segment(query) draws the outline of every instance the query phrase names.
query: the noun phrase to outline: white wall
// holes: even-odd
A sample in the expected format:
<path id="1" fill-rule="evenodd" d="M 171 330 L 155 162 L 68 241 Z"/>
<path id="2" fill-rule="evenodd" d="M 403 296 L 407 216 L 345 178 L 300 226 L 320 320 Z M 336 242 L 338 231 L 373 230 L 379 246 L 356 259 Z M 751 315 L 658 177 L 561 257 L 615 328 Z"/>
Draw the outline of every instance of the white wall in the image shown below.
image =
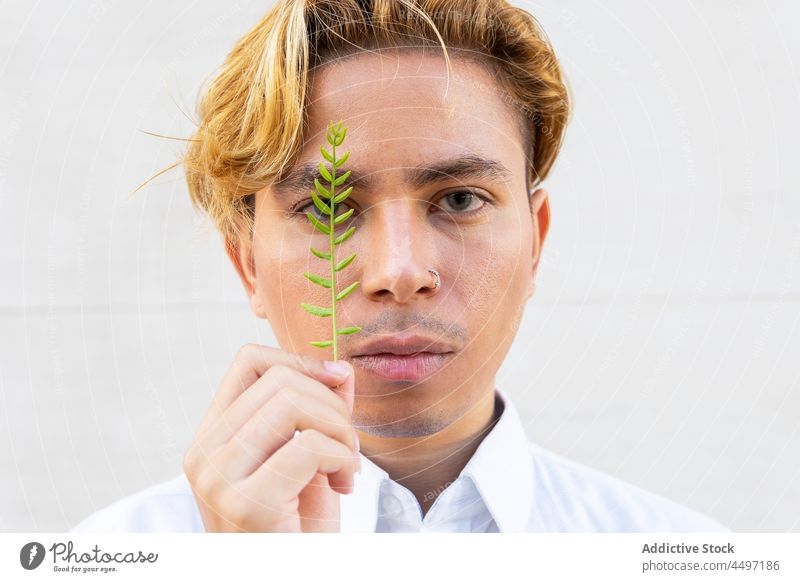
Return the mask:
<path id="1" fill-rule="evenodd" d="M 576 110 L 560 162 L 548 183 L 554 211 L 536 295 L 528 308 L 519 337 L 498 377 L 524 413 L 530 437 L 542 445 L 702 511 L 737 530 L 800 530 L 800 398 L 798 391 L 800 288 L 800 205 L 798 41 L 793 29 L 800 15 L 796 2 L 583 2 L 550 0 L 523 4 L 540 18 L 564 63 L 576 98 Z M 252 341 L 276 346 L 271 332 L 248 312 L 243 291 L 210 226 L 192 212 L 180 169 L 167 174 L 130 200 L 126 193 L 177 157 L 182 144 L 150 137 L 140 130 L 187 137 L 198 89 L 238 38 L 266 11 L 268 3 L 25 2 L 5 2 L 0 27 L 0 432 L 0 531 L 60 531 L 121 496 L 176 475 L 184 451 L 230 359 L 241 344 Z"/>

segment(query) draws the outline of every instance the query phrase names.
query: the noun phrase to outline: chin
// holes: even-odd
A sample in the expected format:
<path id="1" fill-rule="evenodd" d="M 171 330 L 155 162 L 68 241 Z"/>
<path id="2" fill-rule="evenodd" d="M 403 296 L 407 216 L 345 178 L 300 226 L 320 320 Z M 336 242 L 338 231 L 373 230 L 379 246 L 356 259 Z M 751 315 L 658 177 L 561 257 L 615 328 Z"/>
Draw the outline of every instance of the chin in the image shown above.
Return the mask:
<path id="1" fill-rule="evenodd" d="M 445 391 L 452 390 L 452 385 L 443 374 L 420 383 L 376 381 L 362 382 L 356 381 L 356 396 L 353 417 L 355 427 L 373 435 L 388 438 L 416 437 L 430 435 L 441 431 L 458 418 L 460 409 L 465 403 L 455 399 L 457 395 L 447 395 Z"/>

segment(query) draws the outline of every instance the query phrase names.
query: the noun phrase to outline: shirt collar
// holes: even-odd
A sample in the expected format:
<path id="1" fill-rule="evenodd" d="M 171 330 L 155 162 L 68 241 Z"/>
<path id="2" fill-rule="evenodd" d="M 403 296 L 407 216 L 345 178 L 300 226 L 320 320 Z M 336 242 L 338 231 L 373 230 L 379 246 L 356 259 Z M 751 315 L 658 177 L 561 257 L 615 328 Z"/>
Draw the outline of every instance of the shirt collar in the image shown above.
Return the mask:
<path id="1" fill-rule="evenodd" d="M 507 394 L 496 386 L 495 391 L 497 405 L 502 407 L 500 417 L 491 430 L 483 439 L 461 473 L 471 478 L 501 532 L 520 532 L 525 531 L 532 501 L 533 487 L 533 471 L 530 453 L 530 445 L 516 408 Z M 388 473 L 362 454 L 362 472 L 354 475 L 354 493 L 340 496 L 340 527 L 342 532 L 374 532 L 376 528 L 381 483 L 389 478 Z"/>

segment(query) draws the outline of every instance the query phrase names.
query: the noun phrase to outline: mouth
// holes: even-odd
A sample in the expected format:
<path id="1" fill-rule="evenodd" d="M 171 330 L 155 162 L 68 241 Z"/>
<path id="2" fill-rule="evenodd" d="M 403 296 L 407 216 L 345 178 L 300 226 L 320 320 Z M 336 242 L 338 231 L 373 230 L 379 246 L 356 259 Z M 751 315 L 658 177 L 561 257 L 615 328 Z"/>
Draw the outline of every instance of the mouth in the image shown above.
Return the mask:
<path id="1" fill-rule="evenodd" d="M 377 353 L 352 357 L 352 362 L 369 372 L 388 380 L 401 381 L 419 381 L 431 375 L 440 369 L 453 356 L 455 352 L 446 352 L 436 353 L 423 351 L 411 354 Z"/>

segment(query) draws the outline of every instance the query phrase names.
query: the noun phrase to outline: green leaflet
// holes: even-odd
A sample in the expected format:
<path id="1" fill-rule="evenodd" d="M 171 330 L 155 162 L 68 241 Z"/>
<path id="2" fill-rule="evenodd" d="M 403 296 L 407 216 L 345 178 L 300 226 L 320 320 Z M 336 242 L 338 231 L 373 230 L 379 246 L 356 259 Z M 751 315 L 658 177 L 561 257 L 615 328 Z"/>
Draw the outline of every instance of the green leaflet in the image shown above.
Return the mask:
<path id="1" fill-rule="evenodd" d="M 319 231 L 320 231 L 324 234 L 330 234 L 330 228 L 326 225 L 322 223 L 310 212 L 306 212 L 306 214 L 309 219 Z"/>
<path id="2" fill-rule="evenodd" d="M 329 253 L 324 253 L 315 249 L 312 246 L 311 251 L 312 253 L 319 258 L 325 260 L 330 260 L 331 258 L 331 254 Z"/>
<path id="3" fill-rule="evenodd" d="M 333 182 L 334 180 L 329 172 L 325 166 L 321 161 L 319 164 L 319 168 L 320 172 L 323 177 L 323 178 L 329 182 Z"/>
<path id="4" fill-rule="evenodd" d="M 344 213 L 344 214 L 337 216 L 334 220 L 334 224 L 337 225 L 344 221 L 352 215 L 354 211 L 355 210 L 351 208 L 351 209 Z"/>
<path id="5" fill-rule="evenodd" d="M 347 171 L 346 173 L 339 177 L 338 177 L 334 180 L 334 184 L 335 186 L 339 186 L 343 184 L 349 176 L 351 173 L 351 171 Z"/>
<path id="6" fill-rule="evenodd" d="M 334 160 L 331 154 L 325 149 L 324 145 L 320 146 L 320 150 L 324 158 L 330 163 L 334 163 Z"/>
<path id="7" fill-rule="evenodd" d="M 332 310 L 329 308 L 320 307 L 305 303 L 301 303 L 301 305 L 305 310 L 314 315 L 322 317 L 328 317 L 332 315 Z"/>
<path id="8" fill-rule="evenodd" d="M 330 280 L 324 279 L 312 273 L 306 272 L 304 274 L 308 279 L 317 284 L 323 287 L 327 288 L 331 288 L 332 284 Z"/>
<path id="9" fill-rule="evenodd" d="M 336 332 L 339 334 L 352 334 L 357 332 L 361 330 L 362 328 L 355 326 L 353 327 L 349 327 L 341 329 Z"/>
<path id="10" fill-rule="evenodd" d="M 321 185 L 321 184 L 317 178 L 315 178 L 315 186 L 320 196 L 326 199 L 331 199 L 331 192 Z"/>
<path id="11" fill-rule="evenodd" d="M 355 230 L 355 226 L 351 226 L 350 228 L 341 235 L 334 240 L 334 245 L 336 245 L 340 244 L 345 241 L 352 235 Z"/>
<path id="12" fill-rule="evenodd" d="M 337 204 L 339 203 L 348 197 L 352 191 L 353 187 L 352 186 L 348 188 L 345 191 L 338 195 L 334 198 L 334 203 Z"/>
<path id="13" fill-rule="evenodd" d="M 333 360 L 337 361 L 338 355 L 337 335 L 350 335 L 362 330 L 360 326 L 349 326 L 337 330 L 336 313 L 337 302 L 344 299 L 360 284 L 356 281 L 337 293 L 336 288 L 336 273 L 342 271 L 352 263 L 356 257 L 356 252 L 341 261 L 336 262 L 335 247 L 349 239 L 355 231 L 355 225 L 336 237 L 335 227 L 348 219 L 353 214 L 354 208 L 336 216 L 336 205 L 346 199 L 353 190 L 352 185 L 337 195 L 336 188 L 345 184 L 351 174 L 349 170 L 337 176 L 337 171 L 349 158 L 349 151 L 337 158 L 336 147 L 342 145 L 347 133 L 347 128 L 340 122 L 335 125 L 331 120 L 325 137 L 332 147 L 329 152 L 324 145 L 320 147 L 320 152 L 325 161 L 331 165 L 330 170 L 323 162 L 319 162 L 319 175 L 327 184 L 323 185 L 320 179 L 314 179 L 315 189 L 311 191 L 312 200 L 319 211 L 328 218 L 328 224 L 323 223 L 310 211 L 306 215 L 317 231 L 329 236 L 330 251 L 326 252 L 311 247 L 312 254 L 321 259 L 328 261 L 330 266 L 330 278 L 325 278 L 310 272 L 305 272 L 304 276 L 314 283 L 326 289 L 331 289 L 331 307 L 323 307 L 306 303 L 300 305 L 310 314 L 322 317 L 332 317 L 332 339 L 309 342 L 312 346 L 322 348 L 333 347 Z"/>
<path id="14" fill-rule="evenodd" d="M 356 281 L 349 286 L 344 290 L 337 295 L 336 298 L 337 301 L 343 299 L 358 286 L 359 282 L 360 281 Z"/>
<path id="15" fill-rule="evenodd" d="M 316 207 L 322 212 L 327 215 L 331 215 L 331 211 L 329 205 L 324 203 L 316 194 L 314 191 L 311 191 L 313 201 Z"/>
<path id="16" fill-rule="evenodd" d="M 350 154 L 350 151 L 348 151 L 339 159 L 334 162 L 333 160 L 328 160 L 329 162 L 334 163 L 335 167 L 339 167 L 346 162 Z"/>
<path id="17" fill-rule="evenodd" d="M 347 266 L 355 259 L 357 253 L 353 253 L 351 256 L 346 259 L 343 260 L 336 265 L 334 270 L 338 272 Z M 312 251 L 313 253 L 313 248 Z"/>
<path id="18" fill-rule="evenodd" d="M 335 141 L 334 145 L 338 146 L 341 145 L 345 137 L 347 132 L 347 128 L 344 128 L 344 130 L 335 140 Z"/>

